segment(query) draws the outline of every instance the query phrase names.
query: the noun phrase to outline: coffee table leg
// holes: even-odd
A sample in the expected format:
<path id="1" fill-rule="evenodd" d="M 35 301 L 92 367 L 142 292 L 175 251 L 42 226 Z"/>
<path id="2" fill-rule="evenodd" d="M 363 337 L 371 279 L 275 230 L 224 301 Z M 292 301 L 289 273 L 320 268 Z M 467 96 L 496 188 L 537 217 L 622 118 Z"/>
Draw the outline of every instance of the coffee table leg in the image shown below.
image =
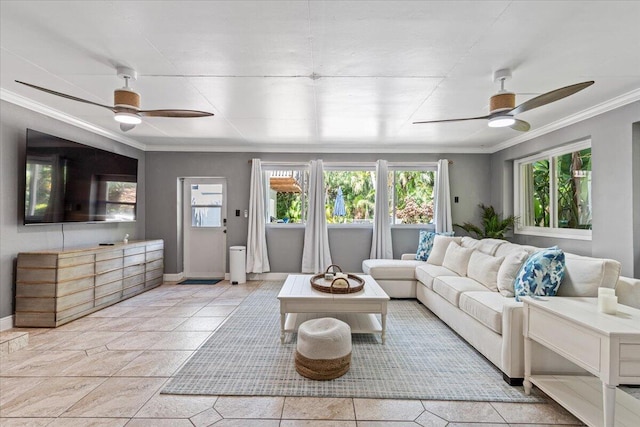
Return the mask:
<path id="1" fill-rule="evenodd" d="M 281 313 L 281 317 L 280 321 L 281 325 L 281 332 L 280 336 L 281 344 L 284 344 L 285 332 L 284 333 L 285 327 L 286 313 Z"/>
<path id="2" fill-rule="evenodd" d="M 384 346 L 386 339 L 386 315 L 387 314 L 383 313 L 381 315 L 381 322 L 382 332 L 381 337 L 382 343 Z"/>

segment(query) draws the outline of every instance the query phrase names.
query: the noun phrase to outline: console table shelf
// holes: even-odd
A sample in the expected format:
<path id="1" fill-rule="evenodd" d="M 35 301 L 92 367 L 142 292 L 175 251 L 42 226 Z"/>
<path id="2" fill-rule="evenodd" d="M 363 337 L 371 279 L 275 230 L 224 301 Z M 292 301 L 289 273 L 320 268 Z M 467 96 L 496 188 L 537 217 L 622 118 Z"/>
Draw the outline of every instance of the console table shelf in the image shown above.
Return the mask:
<path id="1" fill-rule="evenodd" d="M 523 297 L 524 323 L 523 321 L 525 367 L 524 390 L 528 395 L 533 384 L 537 386 L 589 426 L 638 426 L 640 422 L 640 402 L 616 387 L 621 384 L 640 384 L 640 310 L 619 304 L 616 315 L 598 312 L 596 298 L 578 297 Z M 591 373 L 595 377 L 534 375 L 531 371 L 532 341 L 539 343 Z"/>
<path id="2" fill-rule="evenodd" d="M 574 414 L 579 414 L 582 421 L 589 426 L 604 426 L 602 383 L 597 377 L 587 376 L 570 376 L 532 375 L 530 379 L 532 383 L 561 405 Z M 640 419 L 640 401 L 621 390 L 617 388 L 615 407 L 615 427 L 628 427 L 637 426 Z"/>
<path id="3" fill-rule="evenodd" d="M 15 327 L 56 327 L 157 286 L 163 282 L 163 259 L 164 247 L 163 240 L 150 240 L 102 246 L 22 253 L 18 254 L 17 269 Z"/>

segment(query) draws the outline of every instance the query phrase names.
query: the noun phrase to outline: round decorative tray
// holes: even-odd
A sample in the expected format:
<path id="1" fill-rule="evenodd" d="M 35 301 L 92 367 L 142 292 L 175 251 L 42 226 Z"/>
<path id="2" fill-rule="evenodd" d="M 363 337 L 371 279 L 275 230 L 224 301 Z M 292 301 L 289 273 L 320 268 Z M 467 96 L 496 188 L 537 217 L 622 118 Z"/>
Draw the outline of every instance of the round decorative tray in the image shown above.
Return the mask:
<path id="1" fill-rule="evenodd" d="M 310 282 L 313 288 L 319 291 L 327 293 L 345 294 L 359 292 L 364 288 L 365 280 L 356 275 L 348 273 L 346 279 L 340 278 L 325 278 L 325 274 L 329 273 L 329 270 L 333 267 L 337 268 L 341 274 L 342 270 L 338 265 L 332 265 L 327 268 L 326 273 L 318 274 L 311 277 Z"/>

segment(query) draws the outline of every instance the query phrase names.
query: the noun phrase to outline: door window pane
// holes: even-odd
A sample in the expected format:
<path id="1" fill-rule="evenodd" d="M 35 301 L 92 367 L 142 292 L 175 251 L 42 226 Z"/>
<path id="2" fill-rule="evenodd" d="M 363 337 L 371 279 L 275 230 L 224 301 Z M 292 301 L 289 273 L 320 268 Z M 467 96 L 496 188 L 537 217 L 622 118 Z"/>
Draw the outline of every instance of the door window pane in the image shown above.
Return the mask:
<path id="1" fill-rule="evenodd" d="M 191 204 L 192 218 L 191 223 L 193 227 L 222 227 L 222 214 L 221 207 L 223 203 L 223 186 L 220 184 L 193 184 L 191 187 Z"/>
<path id="2" fill-rule="evenodd" d="M 219 207 L 192 207 L 192 227 L 221 227 L 222 223 L 221 208 Z"/>

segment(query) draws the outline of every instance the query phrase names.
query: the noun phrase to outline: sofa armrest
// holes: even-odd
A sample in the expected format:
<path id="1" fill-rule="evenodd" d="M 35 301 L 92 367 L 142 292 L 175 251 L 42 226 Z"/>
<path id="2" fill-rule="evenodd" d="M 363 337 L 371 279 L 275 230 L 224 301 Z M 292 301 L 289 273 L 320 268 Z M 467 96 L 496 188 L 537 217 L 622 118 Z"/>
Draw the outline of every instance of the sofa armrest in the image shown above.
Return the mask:
<path id="1" fill-rule="evenodd" d="M 640 309 L 640 279 L 628 278 L 629 277 L 620 276 L 617 282 L 615 289 L 616 294 L 618 298 L 619 303 Z"/>
<path id="2" fill-rule="evenodd" d="M 408 253 L 406 254 L 402 254 L 401 256 L 401 260 L 416 260 L 416 254 L 414 253 Z"/>
<path id="3" fill-rule="evenodd" d="M 515 299 L 503 305 L 502 320 L 502 334 L 503 340 L 501 360 L 502 362 L 502 371 L 511 378 L 522 378 L 524 371 L 524 348 L 523 325 L 523 302 L 516 302 Z"/>

